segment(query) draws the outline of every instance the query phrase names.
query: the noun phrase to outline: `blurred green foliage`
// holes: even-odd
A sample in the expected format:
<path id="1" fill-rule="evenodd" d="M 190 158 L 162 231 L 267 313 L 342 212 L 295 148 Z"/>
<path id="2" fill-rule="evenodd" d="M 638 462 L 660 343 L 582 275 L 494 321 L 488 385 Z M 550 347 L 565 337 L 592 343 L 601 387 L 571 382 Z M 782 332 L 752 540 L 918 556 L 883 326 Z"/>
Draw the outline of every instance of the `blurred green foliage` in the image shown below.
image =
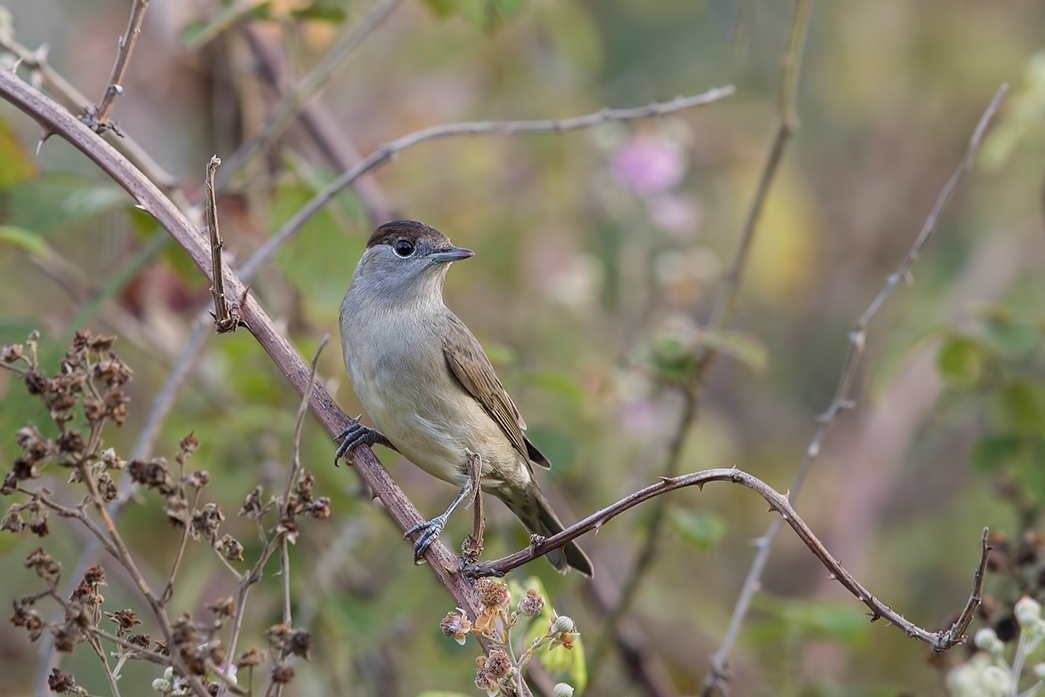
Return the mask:
<path id="1" fill-rule="evenodd" d="M 363 155 L 410 131 L 449 121 L 562 117 L 643 104 L 734 82 L 736 97 L 690 113 L 574 133 L 442 140 L 404 151 L 370 178 L 392 214 L 432 223 L 478 256 L 450 270 L 445 300 L 482 341 L 553 468 L 543 480 L 561 517 L 572 522 L 656 480 L 680 406 L 675 386 L 693 378 L 698 352 L 707 346 L 732 358 L 713 364 L 681 462 L 683 470 L 737 466 L 785 490 L 835 389 L 850 329 L 905 253 L 999 81 L 1014 85 L 983 150 L 922 257 L 869 329 L 866 362 L 855 387 L 857 409 L 842 416 L 795 507 L 876 596 L 923 626 L 941 625 L 965 602 L 980 528 L 1010 529 L 1018 516 L 990 483 L 1007 483 L 1045 504 L 1045 386 L 1040 355 L 1045 287 L 1041 234 L 1043 5 L 889 0 L 815 4 L 798 94 L 799 130 L 766 202 L 731 328 L 711 333 L 703 326 L 770 145 L 791 4 L 764 2 L 433 0 L 403 4 L 316 97 L 341 132 Z M 35 155 L 40 130 L 20 113 L 0 110 L 0 342 L 22 341 L 32 328 L 44 332 L 41 361 L 54 368 L 64 336 L 81 326 L 120 334 L 119 351 L 136 371 L 128 424 L 105 438 L 127 455 L 209 291 L 185 254 L 159 238 L 154 221 L 72 148 L 51 136 Z M 437 630 L 450 602 L 348 468 L 330 466 L 335 444 L 310 418 L 302 435 L 301 458 L 334 511 L 330 520 L 308 523 L 291 553 L 294 618 L 313 629 L 314 653 L 285 694 L 474 695 L 472 655 Z M 315 66 L 369 5 L 305 1 L 153 4 L 115 113 L 120 125 L 198 198 L 204 162 L 260 130 L 277 101 L 241 31 L 246 24 L 273 38 L 292 80 Z M 823 568 L 785 531 L 776 545 L 733 665 L 737 694 L 879 694 L 940 692 L 942 679 L 916 644 L 882 622 L 871 626 L 854 598 L 827 600 Z M 667 536 L 632 608 L 649 650 L 681 693 L 697 692 L 768 518 L 751 493 L 721 485 L 672 495 Z M 233 515 L 257 483 L 272 495 L 285 476 L 298 397 L 246 331 L 209 340 L 178 393 L 153 453 L 170 456 L 190 430 L 201 443 L 191 464 L 212 474 L 211 495 L 228 514 L 223 528 L 258 554 L 253 523 Z M 250 287 L 306 357 L 324 334 L 336 335 L 337 308 L 369 231 L 364 192 L 345 192 L 305 225 Z M 241 262 L 336 174 L 304 128 L 295 127 L 247 165 L 218 203 L 229 263 Z M 100 94 L 126 20 L 127 2 L 7 1 L 21 44 L 50 44 L 50 64 L 93 98 Z M 129 542 L 149 572 L 162 577 L 178 542 L 153 494 L 122 519 Z M 642 508 L 619 517 L 581 541 L 618 585 L 626 577 L 649 517 Z M 519 573 L 539 576 L 555 608 L 575 619 L 587 647 L 598 643 L 604 615 L 589 600 L 583 580 L 535 563 Z M 188 548 L 176 609 L 197 612 L 232 585 L 208 549 L 195 543 Z M 0 466 L 7 470 L 16 454 L 14 431 L 47 418 L 11 376 L 0 373 Z M 0 627 L 0 694 L 30 693 L 37 650 L 6 624 Z M 454 492 L 381 448 L 378 453 L 425 515 L 442 510 Z M 263 629 L 280 619 L 279 579 L 268 576 L 252 592 L 244 645 L 261 645 Z M 490 501 L 485 557 L 497 557 L 527 544 L 527 536 L 498 502 Z M 34 589 L 20 562 L 39 541 L 0 534 L 5 597 Z M 320 378 L 348 413 L 359 414 L 334 339 L 320 360 Z M 591 695 L 640 694 L 624 663 L 613 658 L 588 677 Z M 94 695 L 109 690 L 93 655 L 79 646 L 69 666 Z M 47 549 L 71 569 L 84 540 L 58 520 Z M 106 603 L 148 613 L 137 593 L 113 576 Z M 453 517 L 442 539 L 455 549 L 471 527 L 468 514 Z M 155 677 L 144 667 L 126 679 L 142 686 Z M 61 491 L 62 475 L 51 472 L 45 484 Z"/>

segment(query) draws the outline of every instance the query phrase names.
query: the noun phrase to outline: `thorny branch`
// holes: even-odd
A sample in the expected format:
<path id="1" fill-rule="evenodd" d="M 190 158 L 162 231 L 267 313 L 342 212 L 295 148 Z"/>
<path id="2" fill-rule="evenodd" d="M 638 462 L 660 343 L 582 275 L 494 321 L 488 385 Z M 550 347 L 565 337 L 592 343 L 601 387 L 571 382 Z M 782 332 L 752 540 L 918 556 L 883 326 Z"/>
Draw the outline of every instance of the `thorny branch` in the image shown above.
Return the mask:
<path id="1" fill-rule="evenodd" d="M 133 0 L 133 3 L 126 30 L 119 40 L 117 55 L 106 90 L 100 103 L 89 108 L 83 122 L 94 131 L 116 130 L 115 126 L 107 122 L 117 96 L 124 94 L 122 85 L 129 62 L 140 32 L 145 13 L 150 0 Z"/>
<path id="2" fill-rule="evenodd" d="M 901 279 L 905 278 L 936 226 L 938 219 L 957 185 L 973 164 L 982 137 L 1008 88 L 1007 84 L 1002 84 L 977 123 L 960 164 L 941 191 L 917 238 L 895 272 L 889 276 L 885 284 L 865 311 L 849 336 L 850 346 L 831 404 L 819 418 L 820 424 L 808 448 L 790 489 L 790 500 L 795 500 L 834 421 L 841 412 L 854 406 L 850 397 L 857 370 L 865 345 L 867 327 Z M 707 696 L 721 690 L 721 685 L 728 677 L 728 658 L 753 597 L 756 592 L 774 540 L 783 524 L 777 519 L 758 541 L 758 550 L 743 584 L 726 633 L 718 650 L 713 656 L 711 668 L 704 681 L 701 694 Z"/>
<path id="3" fill-rule="evenodd" d="M 981 556 L 974 578 L 974 586 L 964 609 L 953 625 L 945 631 L 931 632 L 915 625 L 877 599 L 843 568 L 795 511 L 788 498 L 757 478 L 740 470 L 719 468 L 667 478 L 634 493 L 568 527 L 561 532 L 546 538 L 535 539 L 530 546 L 500 559 L 468 566 L 464 570 L 470 577 L 501 576 L 589 532 L 596 531 L 614 517 L 650 499 L 675 490 L 695 485 L 702 489 L 709 482 L 724 481 L 742 485 L 756 492 L 768 502 L 771 510 L 780 514 L 782 521 L 790 526 L 802 541 L 842 586 L 870 609 L 872 622 L 882 618 L 901 629 L 909 636 L 929 645 L 935 652 L 944 651 L 959 643 L 980 602 L 985 565 L 989 550 L 986 527 L 981 535 Z"/>

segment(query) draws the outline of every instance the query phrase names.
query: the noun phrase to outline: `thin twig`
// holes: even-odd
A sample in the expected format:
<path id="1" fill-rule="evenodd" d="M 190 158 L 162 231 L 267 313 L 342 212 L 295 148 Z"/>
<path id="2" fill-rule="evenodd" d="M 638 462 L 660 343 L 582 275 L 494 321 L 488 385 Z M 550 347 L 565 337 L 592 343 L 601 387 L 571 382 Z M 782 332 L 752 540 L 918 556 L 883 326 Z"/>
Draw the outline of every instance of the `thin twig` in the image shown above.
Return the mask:
<path id="1" fill-rule="evenodd" d="M 339 43 L 326 53 L 318 65 L 303 78 L 295 81 L 296 85 L 292 92 L 284 97 L 283 101 L 260 134 L 242 143 L 228 159 L 229 166 L 222 174 L 220 185 L 223 190 L 232 176 L 264 145 L 279 136 L 298 114 L 309 100 L 325 85 L 335 71 L 396 9 L 403 0 L 377 0 L 357 24 L 353 25 Z"/>
<path id="2" fill-rule="evenodd" d="M 448 137 L 488 135 L 512 135 L 522 133 L 557 133 L 591 127 L 611 121 L 628 121 L 664 115 L 709 104 L 733 94 L 735 89 L 731 84 L 689 97 L 681 97 L 669 102 L 655 103 L 642 107 L 623 109 L 606 109 L 587 115 L 555 120 L 509 121 L 497 122 L 468 122 L 437 125 L 413 132 L 381 147 L 351 169 L 345 172 L 318 193 L 257 250 L 251 258 L 239 268 L 240 275 L 246 278 L 270 258 L 284 241 L 292 235 L 313 215 L 345 188 L 376 167 L 393 159 L 399 152 L 424 142 Z"/>
<path id="3" fill-rule="evenodd" d="M 957 185 L 972 165 L 983 135 L 1008 88 L 1007 84 L 1001 84 L 979 121 L 969 141 L 962 161 L 941 191 L 917 238 L 895 272 L 890 275 L 849 336 L 850 346 L 833 398 L 828 408 L 818 419 L 820 424 L 806 451 L 802 462 L 789 490 L 791 501 L 796 499 L 831 427 L 839 413 L 853 406 L 851 392 L 865 345 L 867 329 L 871 321 L 901 279 L 905 277 L 935 228 L 939 217 Z M 701 694 L 707 696 L 721 690 L 721 685 L 727 676 L 729 655 L 736 640 L 770 554 L 772 544 L 781 527 L 781 521 L 775 521 L 757 543 L 758 550 L 743 584 L 725 635 L 711 662 L 711 668 L 705 678 Z"/>
<path id="4" fill-rule="evenodd" d="M 193 515 L 196 511 L 202 491 L 198 485 L 195 490 L 192 505 L 186 511 L 186 518 L 183 522 L 182 530 L 165 589 L 160 598 L 161 604 L 168 605 L 173 595 L 175 581 L 191 532 Z M 183 496 L 185 478 L 182 475 L 179 479 L 179 493 Z"/>
<path id="5" fill-rule="evenodd" d="M 217 216 L 217 207 L 215 189 L 215 172 L 221 164 L 221 159 L 214 155 L 207 164 L 205 179 L 205 211 L 210 241 L 213 284 L 211 288 L 214 305 L 215 332 L 220 334 L 235 331 L 238 325 L 238 306 L 229 304 L 225 293 L 222 269 L 222 257 L 223 241 L 220 234 Z"/>
<path id="6" fill-rule="evenodd" d="M 20 66 L 29 70 L 34 85 L 43 85 L 70 113 L 81 113 L 91 101 L 47 62 L 48 47 L 44 44 L 34 51 L 15 41 L 13 29 L 5 31 L 0 27 L 0 48 L 16 56 Z M 179 184 L 175 176 L 165 170 L 132 138 L 126 135 L 118 136 L 109 130 L 102 134 L 107 141 L 134 163 L 143 173 L 174 200 L 176 204 L 188 215 L 194 209 L 178 188 Z"/>
<path id="7" fill-rule="evenodd" d="M 90 635 L 88 638 L 88 642 L 96 653 L 102 663 L 113 697 L 120 697 L 120 692 L 117 683 L 117 679 L 109 665 L 108 659 L 96 636 Z"/>
<path id="8" fill-rule="evenodd" d="M 720 287 L 716 293 L 715 300 L 708 325 L 713 329 L 722 329 L 729 323 L 745 265 L 764 205 L 784 154 L 787 145 L 799 126 L 795 110 L 797 87 L 801 69 L 804 43 L 809 21 L 811 0 L 797 0 L 792 21 L 788 45 L 783 58 L 778 127 L 746 216 L 732 262 L 725 273 Z M 705 369 L 707 363 L 716 353 L 712 351 L 706 351 L 701 358 L 701 370 Z"/>
<path id="9" fill-rule="evenodd" d="M 963 640 L 955 628 L 966 626 L 978 606 L 982 588 L 983 574 L 979 571 L 989 550 L 986 540 L 986 528 L 981 541 L 981 556 L 974 579 L 974 587 L 964 610 L 952 627 L 945 631 L 931 632 L 911 623 L 876 598 L 842 567 L 794 510 L 786 494 L 781 494 L 761 480 L 740 470 L 719 468 L 663 479 L 657 483 L 644 488 L 589 516 L 559 533 L 532 543 L 528 547 L 500 559 L 469 566 L 464 572 L 471 577 L 500 576 L 550 552 L 587 533 L 599 529 L 614 517 L 650 499 L 681 488 L 696 486 L 702 489 L 706 483 L 719 481 L 730 482 L 747 487 L 763 497 L 791 528 L 841 585 L 870 609 L 872 622 L 882 618 L 901 629 L 909 636 L 929 645 L 935 651 L 944 651 Z"/>
<path id="10" fill-rule="evenodd" d="M 133 51 L 140 32 L 145 13 L 148 7 L 149 0 L 134 0 L 125 33 L 119 39 L 117 55 L 106 90 L 100 103 L 88 109 L 85 122 L 89 127 L 99 133 L 105 130 L 115 130 L 115 126 L 106 123 L 117 96 L 123 94 L 123 81 Z"/>

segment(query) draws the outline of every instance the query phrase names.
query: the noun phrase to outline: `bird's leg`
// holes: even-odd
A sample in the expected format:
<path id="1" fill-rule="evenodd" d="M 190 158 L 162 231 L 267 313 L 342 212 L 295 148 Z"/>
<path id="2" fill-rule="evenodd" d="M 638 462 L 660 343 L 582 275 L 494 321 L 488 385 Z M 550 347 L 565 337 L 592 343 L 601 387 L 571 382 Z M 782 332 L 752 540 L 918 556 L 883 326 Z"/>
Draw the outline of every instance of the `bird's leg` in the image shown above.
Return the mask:
<path id="1" fill-rule="evenodd" d="M 472 533 L 466 538 L 462 546 L 462 561 L 466 563 L 476 563 L 483 549 L 483 539 L 485 525 L 482 496 L 480 485 L 482 466 L 481 456 L 477 453 L 468 451 L 468 470 L 469 480 L 473 489 L 474 512 Z"/>
<path id="2" fill-rule="evenodd" d="M 440 534 L 452 512 L 474 492 L 471 478 L 469 478 L 459 493 L 444 513 L 430 521 L 418 523 L 404 533 L 404 538 L 410 537 L 413 533 L 421 531 L 420 536 L 414 541 L 414 564 L 420 564 L 423 559 L 423 554 L 430 545 Z"/>
<path id="3" fill-rule="evenodd" d="M 382 445 L 398 452 L 397 448 L 382 434 L 374 429 L 362 425 L 357 418 L 356 423 L 348 427 L 335 437 L 335 441 L 342 440 L 336 452 L 334 462 L 335 466 L 342 457 L 349 451 L 363 444 L 371 446 L 378 444 Z"/>

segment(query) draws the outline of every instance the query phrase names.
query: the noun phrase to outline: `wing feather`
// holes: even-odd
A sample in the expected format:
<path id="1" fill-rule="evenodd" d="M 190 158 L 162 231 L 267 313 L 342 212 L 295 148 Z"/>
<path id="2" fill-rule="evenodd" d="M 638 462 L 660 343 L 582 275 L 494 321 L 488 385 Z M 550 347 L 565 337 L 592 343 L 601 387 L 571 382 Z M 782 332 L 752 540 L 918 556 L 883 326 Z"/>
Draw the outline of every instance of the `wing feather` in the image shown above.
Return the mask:
<path id="1" fill-rule="evenodd" d="M 523 433 L 525 425 L 517 408 L 498 379 L 492 365 L 478 341 L 457 317 L 450 313 L 449 330 L 443 341 L 443 351 L 449 369 L 468 393 L 477 400 L 486 412 L 499 426 L 514 448 L 525 459 L 546 468 L 551 464 L 529 441 Z"/>

